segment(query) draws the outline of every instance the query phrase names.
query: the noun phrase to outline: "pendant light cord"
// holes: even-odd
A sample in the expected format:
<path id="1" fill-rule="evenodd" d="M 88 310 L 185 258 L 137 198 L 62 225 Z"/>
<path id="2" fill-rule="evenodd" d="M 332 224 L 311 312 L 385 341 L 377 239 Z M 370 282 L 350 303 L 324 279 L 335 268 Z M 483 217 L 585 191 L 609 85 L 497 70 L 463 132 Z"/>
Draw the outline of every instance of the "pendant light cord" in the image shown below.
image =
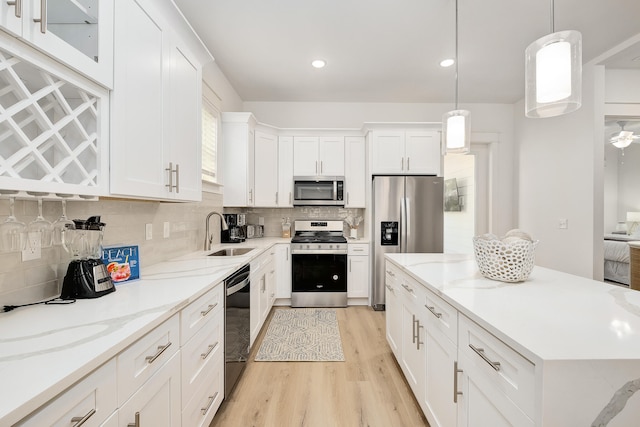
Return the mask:
<path id="1" fill-rule="evenodd" d="M 551 34 L 555 33 L 554 22 L 554 0 L 551 0 L 550 3 L 550 22 Z"/>
<path id="2" fill-rule="evenodd" d="M 453 109 L 458 110 L 458 0 L 455 0 L 455 108 Z"/>

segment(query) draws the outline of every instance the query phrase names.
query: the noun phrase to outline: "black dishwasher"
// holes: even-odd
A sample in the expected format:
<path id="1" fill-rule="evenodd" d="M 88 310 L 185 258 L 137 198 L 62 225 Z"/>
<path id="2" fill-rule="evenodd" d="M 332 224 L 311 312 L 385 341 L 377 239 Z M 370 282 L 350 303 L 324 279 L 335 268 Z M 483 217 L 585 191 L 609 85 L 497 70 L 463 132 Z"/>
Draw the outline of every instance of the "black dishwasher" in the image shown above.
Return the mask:
<path id="1" fill-rule="evenodd" d="M 225 379 L 225 399 L 229 396 L 245 367 L 248 359 L 250 347 L 250 266 L 247 264 L 224 280 L 225 290 Z"/>

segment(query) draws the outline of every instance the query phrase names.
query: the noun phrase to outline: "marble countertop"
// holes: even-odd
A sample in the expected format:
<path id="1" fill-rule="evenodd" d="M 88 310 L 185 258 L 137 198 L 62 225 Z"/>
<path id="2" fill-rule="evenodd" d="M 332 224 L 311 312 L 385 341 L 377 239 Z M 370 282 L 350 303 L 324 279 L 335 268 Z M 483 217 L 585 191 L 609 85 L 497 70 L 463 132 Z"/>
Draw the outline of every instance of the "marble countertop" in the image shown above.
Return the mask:
<path id="1" fill-rule="evenodd" d="M 506 283 L 486 279 L 480 274 L 473 256 L 440 254 L 386 254 L 386 258 L 398 265 L 404 271 L 513 348 L 535 363 L 551 360 L 571 360 L 640 359 L 640 292 L 623 287 L 608 284 L 536 266 L 527 281 L 519 283 Z"/>
<path id="2" fill-rule="evenodd" d="M 0 425 L 11 425 L 30 413 L 110 359 L 193 301 L 214 287 L 232 273 L 277 243 L 289 243 L 291 239 L 275 238 L 260 238 L 237 244 L 226 244 L 214 246 L 211 251 L 196 252 L 145 268 L 140 280 L 116 285 L 116 291 L 97 299 L 77 300 L 74 304 L 60 305 L 39 305 L 17 309 L 0 315 L 0 376 L 2 383 L 0 390 Z M 226 247 L 255 247 L 245 255 L 229 257 L 208 257 L 207 254 Z"/>

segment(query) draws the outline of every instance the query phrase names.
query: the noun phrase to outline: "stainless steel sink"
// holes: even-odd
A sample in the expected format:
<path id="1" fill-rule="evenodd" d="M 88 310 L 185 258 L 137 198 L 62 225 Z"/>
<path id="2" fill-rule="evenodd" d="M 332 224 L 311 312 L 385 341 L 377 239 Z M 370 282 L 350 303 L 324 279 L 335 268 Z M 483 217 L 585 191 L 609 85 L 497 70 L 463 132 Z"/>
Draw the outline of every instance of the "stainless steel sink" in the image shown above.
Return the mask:
<path id="1" fill-rule="evenodd" d="M 224 248 L 226 249 L 221 249 L 212 253 L 211 253 L 207 256 L 236 256 L 243 255 L 251 251 L 256 248 Z"/>

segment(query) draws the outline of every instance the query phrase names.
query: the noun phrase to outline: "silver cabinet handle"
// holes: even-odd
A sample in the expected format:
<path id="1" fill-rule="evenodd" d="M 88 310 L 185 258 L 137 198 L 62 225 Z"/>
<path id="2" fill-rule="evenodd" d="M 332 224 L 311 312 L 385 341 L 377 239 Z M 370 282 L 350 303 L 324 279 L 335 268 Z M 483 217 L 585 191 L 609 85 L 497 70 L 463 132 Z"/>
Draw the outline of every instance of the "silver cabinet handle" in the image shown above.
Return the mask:
<path id="1" fill-rule="evenodd" d="M 349 202 L 349 192 L 347 192 L 346 199 L 346 203 L 348 206 Z"/>
<path id="2" fill-rule="evenodd" d="M 201 354 L 201 358 L 204 359 L 205 359 L 210 355 L 214 348 L 215 348 L 218 346 L 218 342 L 208 346 L 208 350 L 204 353 Z"/>
<path id="3" fill-rule="evenodd" d="M 278 202 L 278 192 L 276 192 L 275 195 L 275 203 L 277 206 Z"/>
<path id="4" fill-rule="evenodd" d="M 170 347 L 172 343 L 168 342 L 166 345 L 157 347 L 157 351 L 153 356 L 149 356 L 145 357 L 145 360 L 150 364 L 154 362 L 166 349 Z"/>
<path id="5" fill-rule="evenodd" d="M 442 313 L 439 313 L 435 311 L 435 307 L 431 306 L 432 307 L 425 305 L 425 306 L 435 317 L 440 318 L 442 317 Z"/>
<path id="6" fill-rule="evenodd" d="M 289 258 L 289 247 L 286 247 L 286 259 L 288 262 Z"/>
<path id="7" fill-rule="evenodd" d="M 424 344 L 424 342 L 421 342 L 420 339 L 420 328 L 424 328 L 424 326 L 422 325 L 420 325 L 420 321 L 418 318 L 416 321 L 417 325 L 416 336 L 416 346 L 417 350 L 420 350 L 420 345 Z"/>
<path id="8" fill-rule="evenodd" d="M 208 305 L 207 309 L 203 311 L 201 311 L 201 316 L 203 317 L 210 313 L 218 304 L 219 303 L 214 303 L 216 304 L 212 304 Z"/>
<path id="9" fill-rule="evenodd" d="M 385 284 L 385 287 L 391 292 L 395 291 L 394 290 L 393 287 L 389 286 L 391 285 Z"/>
<path id="10" fill-rule="evenodd" d="M 410 171 L 410 157 L 408 157 L 407 160 L 407 171 Z"/>
<path id="11" fill-rule="evenodd" d="M 289 205 L 292 205 L 292 192 L 289 192 Z"/>
<path id="12" fill-rule="evenodd" d="M 469 347 L 477 354 L 486 362 L 496 371 L 500 371 L 500 362 L 495 362 L 490 360 L 486 355 L 483 348 L 479 348 L 474 346 L 473 344 L 469 344 Z"/>
<path id="13" fill-rule="evenodd" d="M 349 271 L 351 274 L 352 270 L 352 261 L 350 258 L 349 263 Z"/>
<path id="14" fill-rule="evenodd" d="M 173 190 L 173 163 L 171 162 L 169 162 L 169 167 L 164 170 L 168 172 L 169 183 L 164 186 L 167 187 L 168 187 L 169 192 L 172 192 Z"/>
<path id="15" fill-rule="evenodd" d="M 250 189 L 249 192 L 249 202 L 252 203 L 253 201 L 253 189 Z"/>
<path id="16" fill-rule="evenodd" d="M 315 163 L 315 167 L 316 175 L 318 174 L 318 162 L 316 159 Z"/>
<path id="17" fill-rule="evenodd" d="M 322 175 L 323 171 L 323 161 L 320 161 L 320 172 Z"/>
<path id="18" fill-rule="evenodd" d="M 17 18 L 21 18 L 22 12 L 22 1 L 24 0 L 14 0 L 12 1 L 7 1 L 7 5 L 11 6 L 15 6 L 15 11 L 14 11 L 16 19 Z"/>
<path id="19" fill-rule="evenodd" d="M 44 34 L 46 33 L 47 25 L 47 0 L 40 0 L 40 13 L 41 17 L 39 19 L 35 18 L 33 20 L 34 23 L 40 23 L 40 31 L 43 35 Z"/>
<path id="20" fill-rule="evenodd" d="M 412 343 L 414 343 L 415 345 L 416 339 L 416 322 L 415 315 L 412 315 L 412 328 L 413 326 L 412 333 Z"/>
<path id="21" fill-rule="evenodd" d="M 387 272 L 390 276 L 395 277 L 395 275 L 392 271 L 388 270 L 386 270 L 386 274 Z"/>
<path id="22" fill-rule="evenodd" d="M 406 290 L 411 293 L 413 293 L 413 289 L 408 286 L 409 285 L 404 284 L 400 285 Z"/>
<path id="23" fill-rule="evenodd" d="M 401 158 L 401 170 L 404 171 L 404 158 Z"/>
<path id="24" fill-rule="evenodd" d="M 81 417 L 75 417 L 71 418 L 71 422 L 74 423 L 72 427 L 79 427 L 83 425 L 88 419 L 96 413 L 96 409 L 91 409 L 85 416 Z"/>
<path id="25" fill-rule="evenodd" d="M 179 164 L 176 164 L 175 170 L 174 171 L 176 176 L 175 181 L 176 184 L 175 185 L 176 193 L 179 193 L 180 189 L 180 185 L 179 180 L 180 182 Z"/>
<path id="26" fill-rule="evenodd" d="M 219 393 L 217 391 L 213 396 L 209 396 L 209 401 L 207 405 L 203 408 L 201 408 L 202 415 L 205 415 L 216 399 Z"/>
<path id="27" fill-rule="evenodd" d="M 137 412 L 135 414 L 135 421 L 134 423 L 130 423 L 126 426 L 129 427 L 140 427 L 140 414 L 141 413 Z"/>
<path id="28" fill-rule="evenodd" d="M 463 369 L 458 369 L 458 361 L 454 361 L 454 370 L 453 391 L 453 403 L 457 403 L 458 396 L 464 394 L 460 391 L 458 391 L 458 375 L 459 373 L 463 373 Z"/>

